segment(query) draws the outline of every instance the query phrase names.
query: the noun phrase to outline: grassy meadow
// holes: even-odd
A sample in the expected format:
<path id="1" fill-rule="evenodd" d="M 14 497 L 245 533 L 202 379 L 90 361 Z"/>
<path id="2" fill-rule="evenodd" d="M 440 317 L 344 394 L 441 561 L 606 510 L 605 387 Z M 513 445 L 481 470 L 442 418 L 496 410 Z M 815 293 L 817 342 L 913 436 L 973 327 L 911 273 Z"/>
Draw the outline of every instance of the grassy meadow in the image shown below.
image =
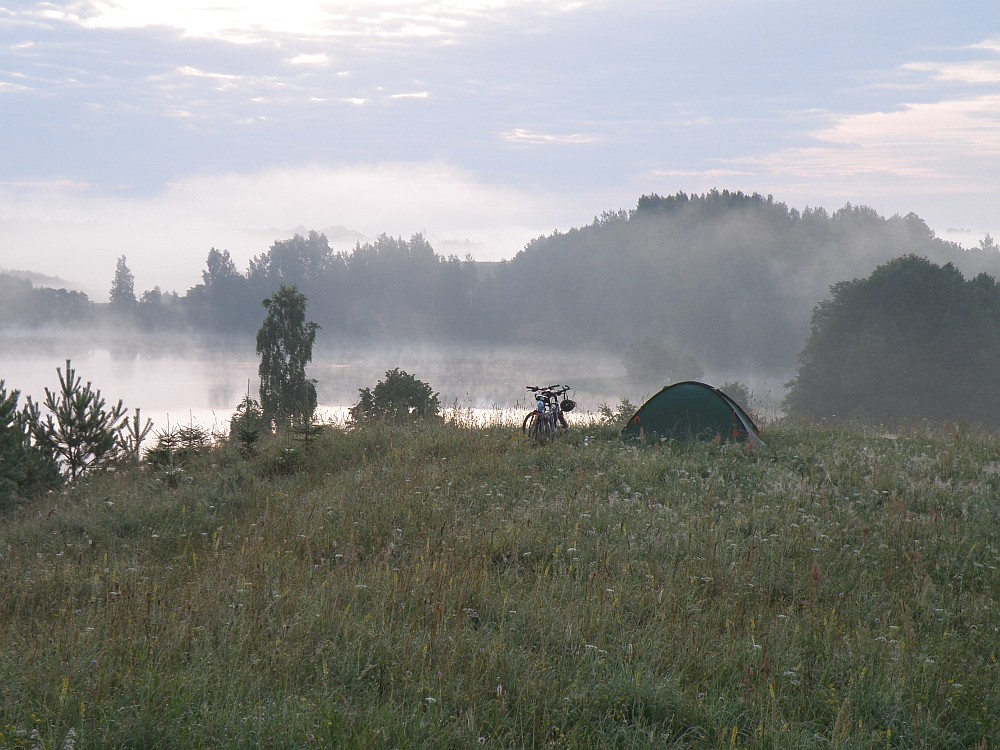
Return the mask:
<path id="1" fill-rule="evenodd" d="M 0 526 L 0 748 L 989 748 L 1000 738 L 1000 440 L 973 432 L 916 429 L 895 434 L 859 428 L 774 425 L 764 432 L 764 449 L 684 442 L 643 448 L 621 444 L 607 427 L 576 427 L 555 445 L 533 446 L 500 420 L 484 428 L 457 425 L 325 431 L 310 441 L 275 439 L 248 457 L 225 445 L 180 467 L 97 476 L 20 508 L 5 509 Z"/>

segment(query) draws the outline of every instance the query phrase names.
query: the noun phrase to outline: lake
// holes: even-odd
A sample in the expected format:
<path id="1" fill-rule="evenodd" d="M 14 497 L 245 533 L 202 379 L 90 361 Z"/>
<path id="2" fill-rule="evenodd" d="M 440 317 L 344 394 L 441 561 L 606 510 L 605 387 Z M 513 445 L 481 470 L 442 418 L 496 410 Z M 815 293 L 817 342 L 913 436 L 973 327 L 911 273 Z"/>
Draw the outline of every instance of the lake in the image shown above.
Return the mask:
<path id="1" fill-rule="evenodd" d="M 234 408 L 248 392 L 258 398 L 258 359 L 253 344 L 174 337 L 134 341 L 128 345 L 109 346 L 107 342 L 56 336 L 0 335 L 0 375 L 9 390 L 16 389 L 41 401 L 45 388 L 58 389 L 57 367 L 64 367 L 67 357 L 83 382 L 90 381 L 110 403 L 122 399 L 129 410 L 139 407 L 143 416 L 153 419 L 157 429 L 192 422 L 206 428 L 224 429 Z M 307 374 L 316 381 L 321 416 L 328 419 L 342 419 L 348 407 L 357 402 L 359 388 L 375 386 L 388 369 L 398 367 L 428 383 L 438 394 L 443 406 L 476 409 L 507 408 L 527 402 L 525 385 L 546 385 L 558 382 L 574 385 L 574 398 L 582 408 L 595 411 L 601 400 L 616 402 L 624 394 L 624 371 L 620 361 L 606 354 L 569 353 L 525 348 L 463 348 L 409 345 L 368 347 L 353 345 L 340 347 L 317 347 Z"/>
<path id="2" fill-rule="evenodd" d="M 130 411 L 139 406 L 143 418 L 152 418 L 156 430 L 192 423 L 207 429 L 226 430 L 232 411 L 248 392 L 258 398 L 258 359 L 253 341 L 238 342 L 179 336 L 135 337 L 121 344 L 116 337 L 98 338 L 0 333 L 0 375 L 9 390 L 16 389 L 41 401 L 45 388 L 58 389 L 57 367 L 64 367 L 68 357 L 81 380 L 90 381 L 110 403 L 121 399 Z M 638 405 L 666 383 L 643 386 L 628 382 L 620 357 L 604 352 L 531 347 L 466 347 L 409 344 L 368 346 L 355 344 L 317 346 L 307 375 L 316 380 L 321 421 L 342 421 L 348 408 L 357 402 L 359 388 L 375 386 L 388 370 L 398 367 L 432 386 L 443 405 L 478 412 L 518 408 L 529 402 L 525 385 L 569 384 L 582 413 L 595 413 L 601 403 L 615 404 L 625 395 Z M 772 409 L 770 391 L 775 383 L 721 375 L 709 382 L 719 386 L 725 379 L 740 380 L 765 397 L 754 407 Z"/>

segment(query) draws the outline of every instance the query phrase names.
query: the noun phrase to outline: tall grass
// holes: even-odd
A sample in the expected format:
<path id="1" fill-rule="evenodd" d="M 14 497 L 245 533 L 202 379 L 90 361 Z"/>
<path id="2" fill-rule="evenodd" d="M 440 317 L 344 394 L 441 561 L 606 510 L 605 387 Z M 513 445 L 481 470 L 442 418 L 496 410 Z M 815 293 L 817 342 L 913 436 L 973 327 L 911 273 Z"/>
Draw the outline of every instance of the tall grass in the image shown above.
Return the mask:
<path id="1" fill-rule="evenodd" d="M 224 446 L 179 472 L 159 470 L 96 477 L 6 516 L 1 527 L 0 747 L 61 748 L 67 740 L 77 748 L 354 747 L 559 747 L 986 748 L 1000 735 L 998 527 L 999 442 L 988 435 L 918 431 L 895 435 L 849 428 L 772 426 L 764 450 L 685 442 L 650 448 L 624 445 L 601 428 L 574 428 L 565 440 L 539 447 L 524 442 L 505 418 L 483 428 L 453 424 L 402 429 L 329 430 L 307 444 L 274 440 L 248 458 Z"/>

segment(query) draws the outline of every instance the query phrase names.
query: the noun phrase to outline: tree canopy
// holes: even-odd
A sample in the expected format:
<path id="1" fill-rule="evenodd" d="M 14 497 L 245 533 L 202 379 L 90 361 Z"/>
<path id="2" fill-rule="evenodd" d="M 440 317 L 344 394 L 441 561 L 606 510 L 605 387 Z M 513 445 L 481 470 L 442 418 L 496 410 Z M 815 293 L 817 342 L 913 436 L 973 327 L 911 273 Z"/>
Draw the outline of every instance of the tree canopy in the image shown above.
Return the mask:
<path id="1" fill-rule="evenodd" d="M 280 430 L 296 423 L 309 423 L 313 416 L 317 401 L 315 381 L 306 378 L 306 365 L 312 360 L 312 349 L 319 326 L 313 322 L 306 322 L 306 297 L 295 288 L 282 285 L 278 291 L 262 302 L 268 312 L 257 334 L 256 349 L 261 358 L 259 367 L 260 385 L 260 404 L 265 422 Z"/>
<path id="2" fill-rule="evenodd" d="M 180 296 L 155 289 L 143 293 L 138 304 L 96 306 L 79 293 L 34 289 L 28 282 L 0 277 L 0 326 L 10 327 L 28 322 L 87 321 L 105 316 L 153 329 L 188 329 L 242 338 L 255 332 L 260 301 L 282 286 L 294 286 L 310 300 L 310 315 L 325 332 L 344 340 L 392 343 L 416 340 L 505 343 L 551 341 L 562 347 L 593 347 L 620 355 L 652 339 L 675 360 L 692 363 L 704 371 L 789 377 L 810 333 L 810 313 L 832 285 L 847 279 L 863 277 L 880 265 L 909 253 L 941 265 L 951 263 L 970 278 L 982 272 L 1000 274 L 1000 251 L 991 237 L 969 250 L 938 238 L 917 215 L 883 217 L 869 207 L 848 204 L 831 214 L 821 208 L 793 209 L 769 196 L 714 189 L 702 195 L 643 195 L 632 210 L 605 211 L 588 225 L 535 238 L 510 260 L 489 264 L 438 253 L 419 232 L 407 238 L 384 235 L 334 252 L 326 235 L 315 230 L 276 240 L 241 272 L 228 250 L 209 249 L 201 282 Z M 130 279 L 122 256 L 114 286 L 127 298 Z"/>
<path id="3" fill-rule="evenodd" d="M 968 281 L 952 264 L 941 266 L 910 254 L 878 267 L 869 277 L 833 285 L 830 297 L 817 305 L 812 316 L 811 333 L 799 359 L 800 364 L 785 403 L 790 415 L 819 419 L 856 419 L 886 423 L 923 419 L 938 421 L 955 420 L 994 426 L 1000 425 L 1000 397 L 995 382 L 1000 362 L 1000 289 L 993 279 L 983 273 Z"/>
<path id="4" fill-rule="evenodd" d="M 122 255 L 118 258 L 109 296 L 112 305 L 123 307 L 134 306 L 137 302 L 134 284 L 134 276 L 127 265 L 126 256 Z"/>

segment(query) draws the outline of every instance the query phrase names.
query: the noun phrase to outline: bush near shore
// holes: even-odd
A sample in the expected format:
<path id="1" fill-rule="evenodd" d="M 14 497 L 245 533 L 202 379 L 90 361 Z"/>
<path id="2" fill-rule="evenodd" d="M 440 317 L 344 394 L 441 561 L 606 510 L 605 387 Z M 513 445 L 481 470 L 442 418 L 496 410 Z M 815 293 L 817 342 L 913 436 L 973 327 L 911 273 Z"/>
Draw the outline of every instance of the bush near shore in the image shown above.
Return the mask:
<path id="1" fill-rule="evenodd" d="M 95 476 L 4 515 L 1 534 L 0 748 L 556 747 L 987 748 L 1000 733 L 999 442 L 989 435 L 920 429 L 893 435 L 852 427 L 772 426 L 763 450 L 689 442 L 650 447 L 622 445 L 612 431 L 578 427 L 557 443 L 534 447 L 508 426 L 427 425 L 325 431 L 307 441 L 266 440 L 249 457 L 225 445 L 183 465 Z"/>

